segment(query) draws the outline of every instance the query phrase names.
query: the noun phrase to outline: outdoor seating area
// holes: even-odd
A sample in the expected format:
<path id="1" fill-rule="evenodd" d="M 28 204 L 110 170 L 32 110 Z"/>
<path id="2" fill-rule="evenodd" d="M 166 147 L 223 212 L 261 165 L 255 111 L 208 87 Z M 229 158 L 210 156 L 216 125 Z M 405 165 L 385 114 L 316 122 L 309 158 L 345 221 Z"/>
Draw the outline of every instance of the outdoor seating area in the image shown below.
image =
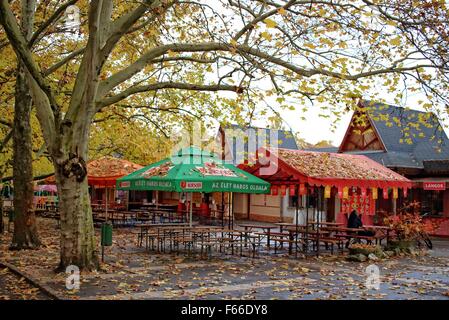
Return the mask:
<path id="1" fill-rule="evenodd" d="M 137 246 L 143 248 L 149 252 L 173 252 L 189 254 L 196 252 L 205 257 L 210 257 L 213 253 L 245 256 L 254 258 L 261 255 L 286 254 L 297 257 L 299 253 L 317 255 L 324 253 L 334 254 L 345 250 L 345 243 L 349 241 L 381 244 L 382 241 L 389 242 L 389 231 L 388 227 L 365 226 L 366 229 L 375 230 L 374 236 L 362 236 L 357 234 L 361 229 L 347 228 L 339 225 L 313 222 L 307 225 L 299 225 L 284 223 L 259 225 L 247 223 L 236 223 L 234 229 L 218 226 L 211 226 L 196 224 L 191 226 L 187 223 L 180 222 L 176 223 L 156 223 L 152 222 L 139 224 L 135 233 Z"/>
<path id="2" fill-rule="evenodd" d="M 292 222 L 287 222 L 280 219 L 276 222 L 261 222 L 250 220 L 236 220 L 233 210 L 235 205 L 233 194 L 259 194 L 259 197 L 272 197 L 279 187 L 276 183 L 278 178 L 267 178 L 273 185 L 257 177 L 260 167 L 258 163 L 248 172 L 229 164 L 220 164 L 216 154 L 193 147 L 189 147 L 175 152 L 171 157 L 145 167 L 136 166 L 124 161 L 117 163 L 106 158 L 90 163 L 96 173 L 101 172 L 101 176 L 88 175 L 92 183 L 91 201 L 93 221 L 96 227 L 101 227 L 105 224 L 109 224 L 116 228 L 129 228 L 131 236 L 136 238 L 137 248 L 143 248 L 148 252 L 173 252 L 184 254 L 198 253 L 203 257 L 220 254 L 225 255 L 238 255 L 252 257 L 283 254 L 294 257 L 312 255 L 343 253 L 353 243 L 363 243 L 379 245 L 386 244 L 391 236 L 389 227 L 366 223 L 360 228 L 349 228 L 346 223 L 337 219 L 329 222 L 320 210 L 327 196 L 320 180 L 289 169 L 290 174 L 294 172 L 294 184 L 280 189 L 284 194 L 288 188 L 290 194 L 304 197 L 302 212 L 297 201 L 295 216 Z M 352 181 L 342 180 L 334 174 L 331 182 L 328 177 L 325 183 L 337 183 L 368 186 L 382 185 L 407 186 L 408 182 L 397 177 L 372 177 L 369 181 L 360 176 Z M 103 166 L 110 167 L 112 162 L 116 172 L 111 176 L 99 168 Z M 103 199 L 99 199 L 98 185 L 100 177 L 102 185 L 109 186 L 104 190 Z M 221 203 L 215 204 L 213 193 L 221 195 Z M 56 210 L 51 216 L 48 210 L 44 210 L 50 217 L 59 218 Z M 128 175 L 120 169 L 120 165 L 126 165 Z M 310 199 L 314 194 L 318 195 L 314 204 Z M 136 192 L 140 192 L 143 198 L 136 198 Z M 133 202 L 128 195 L 133 192 Z M 173 194 L 177 194 L 177 198 L 173 199 Z M 116 198 L 119 193 L 122 197 Z"/>
<path id="3" fill-rule="evenodd" d="M 159 208 L 161 209 L 149 209 L 141 208 L 143 209 L 121 210 L 111 209 L 106 212 L 101 210 L 93 211 L 93 218 L 94 222 L 99 223 L 105 222 L 107 221 L 118 227 L 123 226 L 131 226 L 148 222 L 152 223 L 181 222 L 186 222 L 186 214 L 179 213 L 175 210 Z"/>

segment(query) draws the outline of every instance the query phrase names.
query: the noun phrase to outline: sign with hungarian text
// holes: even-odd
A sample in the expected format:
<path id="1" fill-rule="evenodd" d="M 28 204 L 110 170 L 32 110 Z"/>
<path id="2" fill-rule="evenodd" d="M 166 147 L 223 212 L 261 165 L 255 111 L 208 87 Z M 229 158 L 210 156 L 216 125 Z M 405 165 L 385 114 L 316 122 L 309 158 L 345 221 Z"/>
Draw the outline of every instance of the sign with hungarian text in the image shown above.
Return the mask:
<path id="1" fill-rule="evenodd" d="M 226 189 L 230 190 L 234 190 L 234 192 L 240 192 L 238 191 L 247 192 L 263 192 L 268 191 L 269 186 L 265 185 L 258 185 L 244 184 L 236 182 L 214 182 L 212 185 L 212 189 L 221 190 Z"/>
<path id="2" fill-rule="evenodd" d="M 426 190 L 445 190 L 446 188 L 446 183 L 444 182 L 423 182 L 423 189 Z"/>
<path id="3" fill-rule="evenodd" d="M 181 188 L 184 189 L 196 190 L 204 188 L 203 187 L 203 183 L 201 182 L 190 182 L 182 181 L 181 184 Z"/>

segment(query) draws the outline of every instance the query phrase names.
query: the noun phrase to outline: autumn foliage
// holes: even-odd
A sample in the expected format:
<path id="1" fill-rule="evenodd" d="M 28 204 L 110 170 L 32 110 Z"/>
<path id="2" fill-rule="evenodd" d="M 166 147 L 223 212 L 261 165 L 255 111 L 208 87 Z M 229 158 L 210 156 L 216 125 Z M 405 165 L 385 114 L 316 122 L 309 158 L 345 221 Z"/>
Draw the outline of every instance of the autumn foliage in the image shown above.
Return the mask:
<path id="1" fill-rule="evenodd" d="M 424 221 L 420 213 L 420 203 L 416 202 L 411 202 L 400 209 L 399 214 L 395 216 L 392 215 L 384 219 L 385 225 L 391 228 L 398 240 L 403 240 L 408 241 L 417 239 L 421 234 L 428 234 L 433 232 L 438 226 L 428 221 Z"/>

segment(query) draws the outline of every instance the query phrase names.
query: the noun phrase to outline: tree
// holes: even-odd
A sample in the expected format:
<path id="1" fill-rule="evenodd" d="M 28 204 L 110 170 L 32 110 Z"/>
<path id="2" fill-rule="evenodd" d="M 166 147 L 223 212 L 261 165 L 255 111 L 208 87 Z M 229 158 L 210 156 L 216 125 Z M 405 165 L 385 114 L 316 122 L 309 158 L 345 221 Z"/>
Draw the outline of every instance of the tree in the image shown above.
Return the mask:
<path id="1" fill-rule="evenodd" d="M 299 149 L 309 149 L 314 147 L 313 144 L 312 144 L 308 142 L 303 138 L 301 137 L 300 133 L 296 133 L 295 136 L 295 140 L 297 145 Z"/>
<path id="2" fill-rule="evenodd" d="M 406 81 L 409 89 L 419 90 L 422 86 L 433 82 L 438 84 L 427 97 L 433 107 L 440 107 L 438 103 L 447 98 L 447 82 L 434 76 L 439 73 L 447 74 L 447 66 L 436 60 L 423 59 L 395 21 L 379 11 L 378 5 L 365 2 L 300 0 L 278 1 L 218 1 L 210 3 L 169 0 L 146 0 L 138 4 L 133 3 L 93 0 L 88 3 L 80 2 L 87 10 L 87 25 L 81 27 L 83 47 L 64 57 L 58 66 L 76 57 L 81 58 L 73 70 L 74 84 L 66 94 L 57 95 L 46 71 L 37 62 L 35 56 L 42 56 L 51 48 L 32 55 L 7 0 L 0 0 L 0 21 L 16 54 L 27 68 L 27 78 L 48 151 L 53 162 L 60 199 L 61 229 L 61 268 L 71 264 L 84 268 L 94 268 L 98 262 L 86 178 L 86 167 L 90 129 L 96 113 L 111 106 L 128 105 L 138 96 L 148 105 L 153 97 L 167 91 L 226 91 L 233 92 L 228 99 L 238 112 L 242 111 L 239 100 L 278 96 L 281 107 L 292 108 L 286 97 L 300 104 L 305 101 L 327 101 L 337 115 L 338 108 L 353 102 L 354 96 L 360 96 L 371 88 L 382 86 L 400 95 L 399 81 Z M 41 24 L 43 41 L 55 38 L 45 33 L 50 25 Z M 410 8 L 394 7 L 388 11 L 406 10 Z M 260 85 L 272 87 L 267 90 L 258 90 Z M 67 108 L 63 110 L 61 101 L 68 101 Z M 409 74 L 420 75 L 411 79 Z"/>
<path id="3" fill-rule="evenodd" d="M 16 196 L 14 200 L 15 217 L 14 224 L 14 232 L 10 249 L 29 249 L 37 248 L 40 243 L 37 233 L 37 229 L 33 203 L 33 162 L 38 174 L 49 173 L 46 159 L 42 157 L 45 147 L 40 135 L 36 133 L 37 122 L 32 112 L 32 102 L 25 74 L 25 66 L 17 60 L 12 49 L 8 44 L 8 40 L 3 37 L 0 41 L 1 60 L 0 65 L 3 67 L 0 74 L 1 82 L 1 105 L 3 118 L 1 124 L 9 128 L 10 132 L 4 135 L 5 141 L 13 140 L 11 151 L 13 155 L 12 165 L 14 186 Z M 21 28 L 31 49 L 33 47 L 31 39 L 40 32 L 33 34 L 34 20 L 35 14 L 45 16 L 41 9 L 37 13 L 33 2 L 22 1 L 21 3 L 16 2 L 12 4 L 20 14 Z M 6 161 L 10 160 L 6 154 Z M 7 165 L 4 172 L 8 172 Z M 14 110 L 10 109 L 13 104 Z"/>
<path id="4" fill-rule="evenodd" d="M 14 232 L 10 249 L 16 250 L 25 249 L 34 249 L 40 246 L 40 241 L 38 235 L 33 201 L 34 191 L 33 187 L 32 146 L 31 111 L 32 101 L 30 92 L 26 77 L 26 70 L 24 64 L 19 60 L 16 73 L 14 118 L 13 141 L 13 164 L 14 186 L 14 208 L 15 212 L 14 227 Z M 31 1 L 22 1 L 21 18 L 21 26 L 22 32 L 26 41 L 30 41 L 33 33 L 35 2 Z"/>
<path id="5" fill-rule="evenodd" d="M 169 155 L 173 142 L 170 138 L 173 134 L 173 129 L 163 124 L 153 125 L 152 112 L 146 112 L 142 109 L 140 113 L 130 109 L 131 112 L 124 112 L 123 108 L 110 108 L 110 110 L 99 115 L 92 126 L 89 147 L 89 159 L 93 159 L 104 156 L 119 156 L 136 163 L 144 165 L 155 162 Z"/>
<path id="6" fill-rule="evenodd" d="M 332 141 L 328 140 L 322 140 L 318 142 L 313 146 L 316 148 L 335 147 L 332 143 Z"/>
<path id="7" fill-rule="evenodd" d="M 4 229 L 3 214 L 3 189 L 4 185 L 2 179 L 8 169 L 12 165 L 11 152 L 11 144 L 13 133 L 13 126 L 11 118 L 12 118 L 8 111 L 2 113 L 2 117 L 0 119 L 0 182 L 0 233 L 3 233 Z M 4 83 L 2 80 L 2 87 Z"/>

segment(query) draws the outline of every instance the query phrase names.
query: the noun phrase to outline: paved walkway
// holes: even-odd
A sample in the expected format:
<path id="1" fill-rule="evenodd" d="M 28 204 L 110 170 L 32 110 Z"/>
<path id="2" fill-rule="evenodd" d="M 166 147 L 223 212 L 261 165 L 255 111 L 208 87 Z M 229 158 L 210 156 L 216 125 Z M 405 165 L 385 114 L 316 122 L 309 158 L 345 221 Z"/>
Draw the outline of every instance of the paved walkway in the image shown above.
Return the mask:
<path id="1" fill-rule="evenodd" d="M 264 254 L 255 259 L 230 255 L 213 257 L 207 261 L 194 255 L 150 253 L 136 247 L 135 236 L 130 234 L 130 229 L 114 229 L 114 245 L 106 250 L 106 260 L 99 272 L 81 274 L 81 282 L 80 289 L 76 291 L 67 290 L 65 286 L 67 275 L 63 273 L 55 275 L 52 268 L 57 265 L 59 240 L 50 224 L 48 231 L 41 231 L 41 238 L 45 245 L 42 249 L 31 252 L 19 252 L 9 253 L 8 261 L 22 269 L 63 298 L 72 299 L 262 299 L 448 299 L 449 283 L 449 241 L 434 241 L 434 250 L 425 255 L 414 257 L 400 257 L 376 262 L 380 272 L 380 290 L 366 288 L 367 275 L 366 268 L 371 262 L 360 263 L 348 262 L 341 256 L 312 257 L 296 259 L 284 255 Z M 0 242 L 4 247 L 8 242 L 8 238 L 3 238 Z M 0 273 L 0 288 L 4 278 Z"/>
<path id="2" fill-rule="evenodd" d="M 198 261 L 175 255 L 151 255 L 152 265 L 131 267 L 122 265 L 112 273 L 91 274 L 83 276 L 80 290 L 73 294 L 68 294 L 61 283 L 52 278 L 41 279 L 63 296 L 80 299 L 267 299 L 449 299 L 446 295 L 449 289 L 449 253 L 446 243 L 437 244 L 437 248 L 429 256 L 406 257 L 376 263 L 380 270 L 380 290 L 366 288 L 367 273 L 365 269 L 371 263 L 351 263 L 334 257 L 312 258 L 296 260 L 286 257 L 265 257 L 254 259 L 237 257 L 215 258 L 209 261 Z"/>

